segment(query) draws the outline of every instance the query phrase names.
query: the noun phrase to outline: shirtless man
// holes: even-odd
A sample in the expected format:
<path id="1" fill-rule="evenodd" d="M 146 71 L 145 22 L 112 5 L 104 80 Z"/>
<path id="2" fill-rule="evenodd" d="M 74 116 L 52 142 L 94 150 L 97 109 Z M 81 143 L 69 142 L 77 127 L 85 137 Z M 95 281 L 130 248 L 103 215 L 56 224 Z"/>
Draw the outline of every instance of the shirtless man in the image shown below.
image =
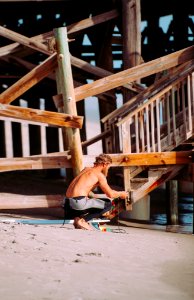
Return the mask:
<path id="1" fill-rule="evenodd" d="M 111 201 L 115 198 L 127 199 L 128 193 L 124 191 L 118 191 L 114 190 L 108 185 L 106 177 L 108 173 L 108 170 L 112 162 L 112 160 L 110 156 L 106 154 L 102 154 L 97 156 L 93 167 L 88 167 L 82 170 L 78 176 L 71 182 L 67 190 L 66 195 L 65 201 L 67 201 L 67 205 L 64 206 L 67 210 L 67 216 L 69 212 L 74 219 L 74 224 L 75 228 L 85 229 L 92 230 L 92 228 L 89 224 L 88 221 L 94 218 L 97 218 L 102 216 L 111 209 Z M 98 199 L 91 191 L 98 186 L 99 186 L 109 199 Z"/>

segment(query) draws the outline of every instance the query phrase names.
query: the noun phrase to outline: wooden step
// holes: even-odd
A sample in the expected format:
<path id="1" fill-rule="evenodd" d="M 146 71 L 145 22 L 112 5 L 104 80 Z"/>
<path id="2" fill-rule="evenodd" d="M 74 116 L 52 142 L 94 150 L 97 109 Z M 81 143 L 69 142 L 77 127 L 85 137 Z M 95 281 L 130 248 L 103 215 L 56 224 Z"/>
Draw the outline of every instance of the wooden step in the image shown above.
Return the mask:
<path id="1" fill-rule="evenodd" d="M 132 178 L 131 181 L 131 189 L 134 190 L 138 189 L 139 188 L 143 185 L 149 181 L 149 179 L 147 178 Z"/>

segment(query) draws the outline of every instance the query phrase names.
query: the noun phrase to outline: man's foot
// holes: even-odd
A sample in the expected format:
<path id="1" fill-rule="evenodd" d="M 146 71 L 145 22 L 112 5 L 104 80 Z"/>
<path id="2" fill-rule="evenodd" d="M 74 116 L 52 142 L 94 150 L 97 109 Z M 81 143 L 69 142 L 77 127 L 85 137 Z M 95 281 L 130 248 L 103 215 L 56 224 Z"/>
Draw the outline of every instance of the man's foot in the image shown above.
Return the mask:
<path id="1" fill-rule="evenodd" d="M 89 230 L 91 230 L 89 231 L 94 230 L 94 228 L 82 218 L 76 217 L 74 220 L 73 226 L 74 224 L 75 229 L 80 229 Z"/>

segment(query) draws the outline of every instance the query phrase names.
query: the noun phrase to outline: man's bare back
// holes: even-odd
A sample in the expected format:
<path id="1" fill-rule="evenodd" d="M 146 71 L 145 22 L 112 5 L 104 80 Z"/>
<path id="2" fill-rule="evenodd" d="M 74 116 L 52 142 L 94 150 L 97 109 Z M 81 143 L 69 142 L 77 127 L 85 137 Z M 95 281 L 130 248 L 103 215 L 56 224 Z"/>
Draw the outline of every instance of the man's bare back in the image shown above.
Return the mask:
<path id="1" fill-rule="evenodd" d="M 90 168 L 86 168 L 72 181 L 67 190 L 66 195 L 67 198 L 82 196 L 89 196 L 89 193 L 97 186 L 99 186 L 104 193 L 110 198 L 115 198 L 119 197 L 124 199 L 126 198 L 128 194 L 124 191 L 116 191 L 114 190 L 108 185 L 107 180 L 104 174 L 107 174 L 109 166 L 110 165 L 97 165 L 95 166 Z"/>
<path id="2" fill-rule="evenodd" d="M 98 175 L 94 168 L 84 168 L 81 173 L 72 181 L 67 190 L 66 195 L 68 197 L 89 196 L 90 191 L 92 191 L 97 184 L 98 182 Z"/>

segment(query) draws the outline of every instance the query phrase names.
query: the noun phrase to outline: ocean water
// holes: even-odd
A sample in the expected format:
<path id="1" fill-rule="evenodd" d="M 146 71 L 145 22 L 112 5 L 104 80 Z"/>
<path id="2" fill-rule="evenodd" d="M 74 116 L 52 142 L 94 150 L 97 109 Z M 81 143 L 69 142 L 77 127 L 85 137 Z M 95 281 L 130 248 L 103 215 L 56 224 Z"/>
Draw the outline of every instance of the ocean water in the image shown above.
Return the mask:
<path id="1" fill-rule="evenodd" d="M 193 197 L 190 195 L 184 195 L 179 198 L 178 209 L 178 222 L 181 227 L 186 229 L 192 233 L 193 231 Z M 160 225 L 164 225 L 164 226 L 168 225 L 167 222 L 167 216 L 165 211 L 164 210 L 164 206 L 163 209 L 160 209 L 152 214 L 151 217 L 151 221 L 153 224 Z"/>

